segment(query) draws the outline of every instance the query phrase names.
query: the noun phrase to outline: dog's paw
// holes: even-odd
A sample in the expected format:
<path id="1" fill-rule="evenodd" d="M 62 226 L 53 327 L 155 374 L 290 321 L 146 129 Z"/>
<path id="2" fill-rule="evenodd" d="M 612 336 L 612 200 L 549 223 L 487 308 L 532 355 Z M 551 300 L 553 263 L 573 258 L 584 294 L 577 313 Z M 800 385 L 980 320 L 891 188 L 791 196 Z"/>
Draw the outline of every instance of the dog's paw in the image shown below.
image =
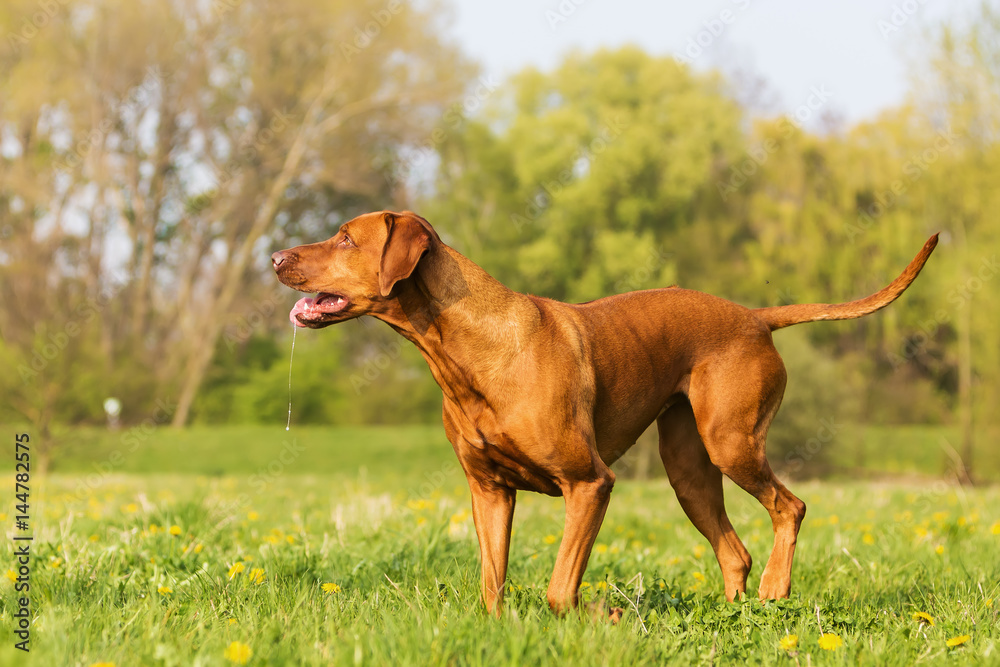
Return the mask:
<path id="1" fill-rule="evenodd" d="M 592 618 L 598 621 L 607 622 L 613 625 L 617 625 L 621 620 L 625 609 L 618 607 L 609 607 L 601 602 L 596 602 L 587 605 L 586 608 Z"/>

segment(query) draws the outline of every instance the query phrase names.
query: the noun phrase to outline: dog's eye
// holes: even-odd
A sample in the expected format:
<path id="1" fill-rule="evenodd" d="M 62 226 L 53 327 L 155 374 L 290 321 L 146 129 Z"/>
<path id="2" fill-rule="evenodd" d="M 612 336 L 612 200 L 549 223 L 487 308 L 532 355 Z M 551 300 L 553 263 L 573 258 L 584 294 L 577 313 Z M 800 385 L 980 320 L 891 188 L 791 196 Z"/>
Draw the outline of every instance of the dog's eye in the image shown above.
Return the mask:
<path id="1" fill-rule="evenodd" d="M 338 242 L 338 246 L 343 247 L 357 247 L 353 241 L 349 236 L 345 234 L 343 238 Z"/>

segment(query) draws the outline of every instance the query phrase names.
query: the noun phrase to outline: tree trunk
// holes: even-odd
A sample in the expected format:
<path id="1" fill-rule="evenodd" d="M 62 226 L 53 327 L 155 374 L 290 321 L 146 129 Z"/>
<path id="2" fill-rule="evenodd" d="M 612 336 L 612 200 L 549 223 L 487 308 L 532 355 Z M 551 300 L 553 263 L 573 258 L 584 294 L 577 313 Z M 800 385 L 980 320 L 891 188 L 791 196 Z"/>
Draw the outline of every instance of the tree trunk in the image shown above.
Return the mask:
<path id="1" fill-rule="evenodd" d="M 958 412 L 961 435 L 961 446 L 962 462 L 957 472 L 959 480 L 965 484 L 973 484 L 974 439 L 973 430 L 972 395 L 972 365 L 971 318 L 973 293 L 967 292 L 959 307 L 957 319 L 958 355 Z M 967 248 L 965 224 L 964 219 L 959 219 L 956 228 L 961 246 L 960 255 L 964 259 L 960 264 L 960 283 L 964 288 L 969 282 L 967 264 L 964 260 L 967 254 Z"/>
<path id="2" fill-rule="evenodd" d="M 207 311 L 205 333 L 191 342 L 197 346 L 191 355 L 178 403 L 172 422 L 172 427 L 183 427 L 187 423 L 191 406 L 207 370 L 223 327 L 223 321 L 232 304 L 250 261 L 254 245 L 274 222 L 286 190 L 297 173 L 310 143 L 338 129 L 349 119 L 379 108 L 398 106 L 423 99 L 425 95 L 435 92 L 434 87 L 424 91 L 408 92 L 400 97 L 363 99 L 345 105 L 335 113 L 323 118 L 323 111 L 336 90 L 336 79 L 330 76 L 310 105 L 290 147 L 281 168 L 243 241 L 231 254 L 231 259 L 223 269 L 222 287 L 213 305 Z"/>

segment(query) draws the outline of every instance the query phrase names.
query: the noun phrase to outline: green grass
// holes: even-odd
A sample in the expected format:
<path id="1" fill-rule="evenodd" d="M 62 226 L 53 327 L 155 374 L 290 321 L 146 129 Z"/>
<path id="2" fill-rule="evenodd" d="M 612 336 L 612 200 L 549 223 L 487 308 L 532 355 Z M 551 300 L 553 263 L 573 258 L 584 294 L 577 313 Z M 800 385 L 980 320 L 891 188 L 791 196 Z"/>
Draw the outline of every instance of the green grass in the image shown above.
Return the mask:
<path id="1" fill-rule="evenodd" d="M 268 465 L 281 460 L 283 429 L 157 431 L 108 474 L 97 474 L 92 462 L 107 462 L 121 439 L 81 433 L 77 452 L 60 455 L 54 475 L 33 481 L 32 516 L 36 524 L 31 599 L 36 613 L 29 665 L 229 665 L 225 651 L 235 641 L 251 647 L 250 665 L 405 664 L 733 664 L 881 664 L 1000 663 L 1000 488 L 965 490 L 941 484 L 793 483 L 792 488 L 809 506 L 796 553 L 792 599 L 764 605 L 754 600 L 725 603 L 720 573 L 709 548 L 682 514 L 665 480 L 619 483 L 585 578 L 584 598 L 627 608 L 622 624 L 613 627 L 578 614 L 558 619 L 546 608 L 545 593 L 562 529 L 562 500 L 524 493 L 518 495 L 506 612 L 500 621 L 487 617 L 479 607 L 477 549 L 464 478 L 438 427 L 387 429 L 295 429 L 290 433 L 307 449 L 279 469 Z M 737 488 L 728 487 L 730 516 L 755 559 L 750 585 L 754 589 L 770 548 L 770 526 L 763 508 Z M 10 581 L 0 577 L 3 628 L 9 628 L 15 596 Z M 9 633 L 0 648 L 0 664 L 25 664 Z M 817 645 L 820 631 L 839 635 L 844 646 L 827 652 Z M 785 634 L 798 634 L 798 648 L 789 654 L 778 646 Z M 972 638 L 961 647 L 947 648 L 946 639 L 967 633 Z M 934 617 L 933 627 L 912 620 L 918 610 Z M 12 476 L 5 472 L 1 488 L 12 499 Z M 4 561 L 11 562 L 11 542 L 4 542 Z M 245 569 L 229 578 L 230 568 L 239 561 Z M 260 584 L 250 579 L 253 568 L 262 569 Z M 336 583 L 340 591 L 325 593 L 323 583 Z"/>

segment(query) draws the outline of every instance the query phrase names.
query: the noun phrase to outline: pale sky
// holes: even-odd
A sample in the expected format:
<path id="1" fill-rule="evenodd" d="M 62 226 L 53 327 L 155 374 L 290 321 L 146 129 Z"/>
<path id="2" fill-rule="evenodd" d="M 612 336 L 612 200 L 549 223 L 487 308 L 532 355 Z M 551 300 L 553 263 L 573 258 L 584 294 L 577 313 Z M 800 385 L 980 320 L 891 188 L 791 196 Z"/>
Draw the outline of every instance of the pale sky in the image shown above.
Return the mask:
<path id="1" fill-rule="evenodd" d="M 655 55 L 684 55 L 691 39 L 704 45 L 692 64 L 699 69 L 725 64 L 751 68 L 764 78 L 776 94 L 777 113 L 788 113 L 805 103 L 817 87 L 830 92 L 829 106 L 851 123 L 876 116 L 879 111 L 902 102 L 913 70 L 907 63 L 923 52 L 927 28 L 944 18 L 967 16 L 980 0 L 846 0 L 822 2 L 806 0 L 710 0 L 706 2 L 671 0 L 561 0 L 451 0 L 455 15 L 453 33 L 466 52 L 483 64 L 485 74 L 502 77 L 529 65 L 551 70 L 566 52 L 576 47 L 586 50 L 632 43 Z"/>

